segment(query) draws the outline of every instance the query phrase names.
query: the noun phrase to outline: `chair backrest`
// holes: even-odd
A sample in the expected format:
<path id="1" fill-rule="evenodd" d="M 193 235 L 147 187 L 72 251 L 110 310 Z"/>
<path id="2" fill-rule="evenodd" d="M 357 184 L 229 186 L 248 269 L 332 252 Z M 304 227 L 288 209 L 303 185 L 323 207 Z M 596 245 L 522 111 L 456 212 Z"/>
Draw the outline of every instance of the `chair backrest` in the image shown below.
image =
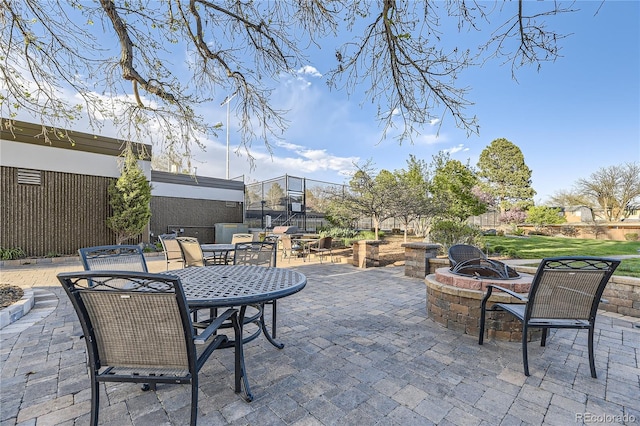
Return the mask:
<path id="1" fill-rule="evenodd" d="M 148 367 L 178 369 L 187 374 L 195 371 L 195 348 L 193 344 L 189 311 L 180 281 L 177 277 L 139 272 L 88 271 L 58 274 L 58 278 L 72 303 L 81 323 L 89 350 L 89 361 L 92 368 L 111 367 Z M 126 290 L 112 284 L 126 280 L 129 284 Z M 159 323 L 162 327 L 159 333 Z"/>
<path id="2" fill-rule="evenodd" d="M 327 249 L 331 249 L 332 247 L 332 237 L 322 237 L 319 242 L 318 247 L 319 245 L 319 248 Z"/>
<path id="3" fill-rule="evenodd" d="M 556 257 L 543 259 L 538 268 L 533 280 L 529 294 L 527 308 L 525 314 L 525 320 L 538 319 L 566 319 L 594 321 L 600 299 L 607 283 L 620 262 L 619 260 L 590 257 Z"/>
<path id="4" fill-rule="evenodd" d="M 232 244 L 233 244 L 245 242 L 252 242 L 254 238 L 253 234 L 247 233 L 236 233 L 232 235 L 231 245 Z"/>
<path id="5" fill-rule="evenodd" d="M 183 256 L 176 234 L 164 234 L 159 236 L 159 239 L 162 245 L 168 270 L 170 263 L 174 262 L 179 263 L 182 268 L 185 262 Z"/>
<path id="6" fill-rule="evenodd" d="M 287 235 L 282 235 L 280 238 L 280 242 L 281 240 L 283 250 L 288 251 L 290 251 L 292 248 L 292 240 L 291 236 Z"/>
<path id="7" fill-rule="evenodd" d="M 275 267 L 277 254 L 276 251 L 276 243 L 270 242 L 259 242 L 255 241 L 253 242 L 239 243 L 235 244 L 234 255 L 234 265 L 256 265 L 270 267 Z"/>
<path id="8" fill-rule="evenodd" d="M 451 267 L 455 267 L 457 264 L 471 260 L 478 259 L 486 259 L 484 252 L 475 246 L 463 244 L 457 244 L 450 247 L 448 251 L 449 262 Z"/>
<path id="9" fill-rule="evenodd" d="M 198 266 L 205 266 L 204 257 L 200 244 L 197 238 L 193 237 L 177 237 L 176 240 L 178 241 L 182 254 L 184 261 L 185 267 Z"/>
<path id="10" fill-rule="evenodd" d="M 136 245 L 107 245 L 82 248 L 78 250 L 82 264 L 85 270 L 99 270 L 148 272 L 144 255 L 140 247 Z"/>

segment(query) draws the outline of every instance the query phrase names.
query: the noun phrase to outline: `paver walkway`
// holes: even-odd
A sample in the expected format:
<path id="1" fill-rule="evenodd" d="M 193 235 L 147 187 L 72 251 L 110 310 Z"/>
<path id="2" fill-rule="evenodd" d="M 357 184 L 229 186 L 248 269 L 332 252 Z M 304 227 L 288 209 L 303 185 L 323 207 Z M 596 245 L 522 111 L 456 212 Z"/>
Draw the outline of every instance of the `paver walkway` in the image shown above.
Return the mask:
<path id="1" fill-rule="evenodd" d="M 446 329 L 428 319 L 425 308 L 425 286 L 422 280 L 404 277 L 402 267 L 359 270 L 348 264 L 315 264 L 291 265 L 309 278 L 306 289 L 278 302 L 278 338 L 287 345 L 280 351 L 261 338 L 246 345 L 246 362 L 255 400 L 249 404 L 233 391 L 233 354 L 231 350 L 216 351 L 200 375 L 199 425 L 525 425 L 561 425 L 593 423 L 595 419 L 620 424 L 640 424 L 640 330 L 626 320 L 599 314 L 596 335 L 596 365 L 599 378 L 590 378 L 586 347 L 586 331 L 564 330 L 551 332 L 545 349 L 534 343 L 530 348 L 530 377 L 523 376 L 520 344 L 490 341 L 477 346 L 477 338 Z M 76 315 L 54 276 L 59 272 L 79 269 L 79 264 L 52 265 L 2 269 L 2 281 L 36 289 L 36 307 L 25 317 L 0 331 L 0 359 L 2 366 L 0 389 L 0 425 L 88 425 L 90 405 L 89 381 L 86 370 L 85 345 Z M 159 385 L 157 392 L 143 392 L 136 384 L 102 384 L 100 423 L 107 425 L 181 425 L 188 424 L 190 393 L 188 385 Z M 152 272 L 164 269 L 163 260 L 149 262 Z"/>

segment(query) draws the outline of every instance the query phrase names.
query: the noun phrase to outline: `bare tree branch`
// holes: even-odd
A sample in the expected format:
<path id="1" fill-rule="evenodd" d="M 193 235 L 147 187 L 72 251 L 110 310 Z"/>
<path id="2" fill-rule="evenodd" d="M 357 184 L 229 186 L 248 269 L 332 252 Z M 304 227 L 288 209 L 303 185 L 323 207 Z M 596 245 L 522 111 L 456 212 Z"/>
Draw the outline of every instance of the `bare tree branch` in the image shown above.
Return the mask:
<path id="1" fill-rule="evenodd" d="M 517 9 L 504 21 L 504 14 L 513 8 L 511 1 L 490 3 L 473 0 L 447 0 L 443 2 L 404 0 L 311 0 L 300 1 L 170 0 L 159 2 L 147 0 L 102 0 L 93 3 L 74 0 L 0 0 L 0 125 L 11 126 L 10 120 L 22 111 L 40 117 L 44 136 L 68 137 L 58 131 L 86 117 L 91 128 L 100 128 L 106 121 L 115 124 L 124 139 L 152 142 L 160 152 L 183 153 L 189 164 L 193 146 L 204 148 L 204 142 L 219 127 L 196 112 L 232 93 L 237 94 L 236 113 L 240 121 L 241 149 L 250 155 L 251 144 L 259 138 L 267 147 L 287 129 L 286 111 L 276 108 L 271 93 L 283 76 L 294 76 L 298 68 L 309 64 L 305 53 L 310 45 L 334 48 L 337 33 L 353 32 L 351 40 L 335 49 L 336 67 L 328 72 L 327 83 L 335 90 L 345 89 L 350 96 L 360 87 L 365 87 L 363 102 L 376 104 L 384 138 L 392 129 L 400 142 L 411 140 L 433 122 L 449 116 L 470 134 L 479 131 L 476 117 L 467 114 L 469 89 L 459 83 L 459 77 L 469 68 L 496 57 L 511 63 L 513 74 L 520 66 L 556 60 L 563 35 L 546 27 L 553 16 L 575 11 L 556 2 L 517 3 Z M 491 28 L 490 38 L 478 48 L 456 45 L 447 21 L 456 21 L 457 29 L 478 32 Z M 493 16 L 505 22 L 491 23 Z"/>

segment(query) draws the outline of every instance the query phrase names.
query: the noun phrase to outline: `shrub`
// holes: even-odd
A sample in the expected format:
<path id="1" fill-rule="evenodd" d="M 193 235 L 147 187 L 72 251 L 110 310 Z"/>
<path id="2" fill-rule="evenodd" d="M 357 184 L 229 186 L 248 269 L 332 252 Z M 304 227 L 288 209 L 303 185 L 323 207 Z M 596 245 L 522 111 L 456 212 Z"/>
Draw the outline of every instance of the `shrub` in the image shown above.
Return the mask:
<path id="1" fill-rule="evenodd" d="M 494 253 L 499 254 L 503 253 L 506 249 L 504 246 L 500 245 L 495 245 L 497 246 L 491 248 L 491 252 Z"/>
<path id="2" fill-rule="evenodd" d="M 357 238 L 355 239 L 362 240 L 375 240 L 375 232 L 373 231 L 362 231 L 356 236 Z M 380 230 L 379 232 L 379 236 L 380 238 L 384 235 L 383 234 Z"/>
<path id="3" fill-rule="evenodd" d="M 561 234 L 566 236 L 569 237 L 577 237 L 579 233 L 578 229 L 574 226 L 566 225 L 568 226 L 562 226 L 560 230 Z"/>
<path id="4" fill-rule="evenodd" d="M 431 242 L 441 244 L 446 252 L 451 245 L 460 244 L 480 245 L 482 235 L 482 231 L 479 227 L 460 222 L 449 220 L 441 220 L 433 223 L 429 235 Z"/>
<path id="5" fill-rule="evenodd" d="M 516 226 L 513 230 L 512 233 L 512 235 L 519 236 L 523 236 L 524 234 L 524 230 Z"/>
<path id="6" fill-rule="evenodd" d="M 0 260 L 13 260 L 26 257 L 26 254 L 24 250 L 18 247 L 19 248 L 4 248 L 0 247 Z"/>
<path id="7" fill-rule="evenodd" d="M 515 249 L 511 248 L 504 250 L 501 252 L 503 256 L 511 258 L 517 258 L 519 257 L 517 252 Z"/>
<path id="8" fill-rule="evenodd" d="M 320 231 L 326 235 L 326 236 L 330 236 L 335 239 L 354 238 L 359 233 L 355 230 L 350 228 L 330 227 L 332 228 L 327 228 Z"/>
<path id="9" fill-rule="evenodd" d="M 626 233 L 624 236 L 626 241 L 638 241 L 639 237 L 638 233 Z"/>

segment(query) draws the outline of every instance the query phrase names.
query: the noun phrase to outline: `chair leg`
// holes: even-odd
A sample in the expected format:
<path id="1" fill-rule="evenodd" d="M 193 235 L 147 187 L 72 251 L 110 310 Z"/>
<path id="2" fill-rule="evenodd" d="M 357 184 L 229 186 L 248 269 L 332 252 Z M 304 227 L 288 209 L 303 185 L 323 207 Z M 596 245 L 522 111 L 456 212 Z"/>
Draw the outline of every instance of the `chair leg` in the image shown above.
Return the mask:
<path id="1" fill-rule="evenodd" d="M 99 384 L 95 378 L 95 375 L 92 375 L 91 392 L 92 397 L 91 402 L 91 417 L 90 422 L 91 426 L 97 426 L 98 424 L 99 396 Z"/>
<path id="2" fill-rule="evenodd" d="M 490 290 L 487 295 L 482 299 L 481 304 L 480 321 L 479 338 L 478 343 L 479 345 L 483 345 L 485 327 L 486 313 L 486 305 L 490 295 Z"/>
<path id="3" fill-rule="evenodd" d="M 546 341 L 548 330 L 548 328 L 542 328 L 541 345 L 542 347 L 546 346 Z"/>
<path id="4" fill-rule="evenodd" d="M 481 310 L 480 317 L 480 321 L 479 334 L 478 343 L 479 345 L 483 345 L 484 335 L 485 325 L 485 321 L 486 313 L 484 307 L 482 307 Z"/>
<path id="5" fill-rule="evenodd" d="M 527 326 L 525 322 L 523 322 L 522 329 L 522 351 L 524 371 L 525 376 L 530 376 L 528 365 L 527 338 L 528 330 Z"/>
<path id="6" fill-rule="evenodd" d="M 198 397 L 198 372 L 195 372 L 192 378 L 191 385 L 191 409 L 190 426 L 197 426 Z"/>
<path id="7" fill-rule="evenodd" d="M 595 368 L 594 347 L 593 343 L 594 339 L 594 323 L 589 327 L 588 344 L 589 358 L 589 362 L 591 373 L 592 378 L 597 378 L 596 370 Z"/>

